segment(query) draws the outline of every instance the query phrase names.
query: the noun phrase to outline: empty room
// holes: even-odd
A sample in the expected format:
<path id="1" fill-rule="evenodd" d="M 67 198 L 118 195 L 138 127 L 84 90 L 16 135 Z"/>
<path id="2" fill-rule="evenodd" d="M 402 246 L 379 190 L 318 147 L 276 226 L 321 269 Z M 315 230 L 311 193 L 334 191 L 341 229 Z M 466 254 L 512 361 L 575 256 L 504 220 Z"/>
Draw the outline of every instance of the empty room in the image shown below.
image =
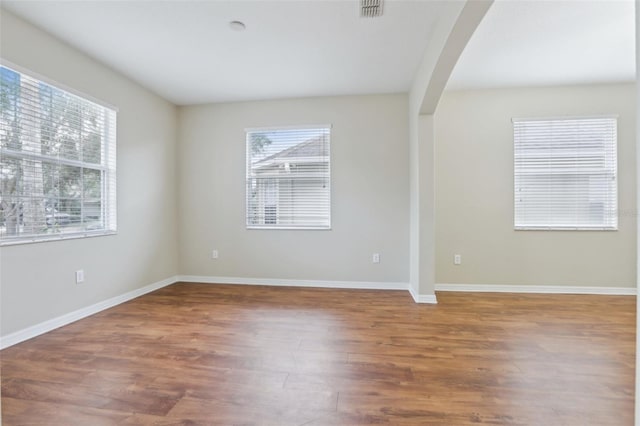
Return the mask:
<path id="1" fill-rule="evenodd" d="M 638 74 L 640 9 L 634 0 L 222 0 L 0 1 L 0 409 L 2 425 L 253 425 L 276 426 L 367 425 L 640 425 L 637 403 L 637 321 L 640 121 Z"/>

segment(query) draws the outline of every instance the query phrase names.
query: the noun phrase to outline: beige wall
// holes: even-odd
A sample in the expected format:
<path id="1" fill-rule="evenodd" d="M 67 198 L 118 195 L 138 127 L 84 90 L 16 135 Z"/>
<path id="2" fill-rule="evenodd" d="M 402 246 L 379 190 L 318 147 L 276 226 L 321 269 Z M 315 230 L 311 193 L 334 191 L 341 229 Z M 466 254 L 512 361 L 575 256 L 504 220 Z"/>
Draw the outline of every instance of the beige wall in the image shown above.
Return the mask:
<path id="1" fill-rule="evenodd" d="M 155 95 L 3 10 L 0 23 L 0 54 L 4 59 L 118 107 L 117 151 L 118 189 L 118 235 L 10 246 L 0 248 L 1 335 L 5 335 L 175 275 L 177 271 L 176 230 L 176 187 L 175 146 L 177 128 L 175 107 Z M 85 284 L 76 285 L 74 272 L 78 269 L 85 269 Z"/>
<path id="2" fill-rule="evenodd" d="M 612 85 L 464 91 L 445 92 L 436 113 L 436 281 L 440 283 L 635 287 L 636 231 L 635 204 L 635 85 Z M 621 212 L 618 231 L 513 231 L 513 150 L 512 117 L 523 117 L 618 114 L 618 140 L 619 208 Z M 453 265 L 454 253 L 462 254 L 462 266 Z"/>
<path id="3" fill-rule="evenodd" d="M 179 153 L 180 193 L 179 232 L 180 271 L 184 274 L 205 276 L 377 282 L 408 282 L 409 229 L 408 99 L 406 95 L 335 97 L 206 105 L 180 108 Z M 246 230 L 245 222 L 245 128 L 254 127 L 299 125 L 305 124 L 332 124 L 331 145 L 332 201 L 332 229 L 327 231 L 281 230 Z M 381 262 L 373 265 L 371 258 L 373 252 L 381 253 Z M 219 259 L 211 260 L 212 249 L 219 249 Z"/>

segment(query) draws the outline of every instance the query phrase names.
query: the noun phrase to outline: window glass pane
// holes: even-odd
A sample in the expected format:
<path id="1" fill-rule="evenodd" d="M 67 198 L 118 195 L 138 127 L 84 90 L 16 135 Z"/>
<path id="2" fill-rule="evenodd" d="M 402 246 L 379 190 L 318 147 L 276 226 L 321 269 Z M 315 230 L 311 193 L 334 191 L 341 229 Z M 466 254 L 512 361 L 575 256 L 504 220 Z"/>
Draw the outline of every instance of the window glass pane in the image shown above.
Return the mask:
<path id="1" fill-rule="evenodd" d="M 19 235 L 19 221 L 21 201 L 19 188 L 21 169 L 21 161 L 13 158 L 3 158 L 0 167 L 0 236 L 7 236 L 14 237 Z"/>
<path id="2" fill-rule="evenodd" d="M 101 179 L 102 172 L 99 170 L 88 169 L 84 168 L 83 171 L 83 182 L 84 200 L 99 199 L 101 195 L 102 191 L 101 187 L 102 183 L 102 177 Z"/>
<path id="3" fill-rule="evenodd" d="M 514 183 L 515 227 L 541 229 L 617 229 L 617 149 L 617 120 L 613 118 L 572 118 L 568 119 L 514 120 Z"/>
<path id="4" fill-rule="evenodd" d="M 0 244 L 49 239 L 69 234 L 81 235 L 94 230 L 116 231 L 115 168 L 115 112 L 109 109 L 7 67 L 0 68 Z"/>
<path id="5" fill-rule="evenodd" d="M 330 129 L 325 127 L 302 129 L 289 129 L 247 132 L 247 227 L 252 228 L 279 228 L 328 229 L 330 225 Z"/>

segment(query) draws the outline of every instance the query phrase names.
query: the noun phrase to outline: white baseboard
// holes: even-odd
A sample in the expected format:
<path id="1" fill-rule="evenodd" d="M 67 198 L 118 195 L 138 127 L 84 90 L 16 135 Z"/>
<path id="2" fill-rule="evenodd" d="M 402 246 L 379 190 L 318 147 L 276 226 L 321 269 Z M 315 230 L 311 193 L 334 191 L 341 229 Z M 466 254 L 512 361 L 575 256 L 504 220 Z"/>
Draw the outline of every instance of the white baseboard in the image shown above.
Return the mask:
<path id="1" fill-rule="evenodd" d="M 410 286 L 409 285 L 408 289 L 415 303 L 434 304 L 438 304 L 437 299 L 435 294 L 431 295 L 427 294 L 423 295 L 417 294 L 414 289 Z"/>
<path id="2" fill-rule="evenodd" d="M 181 275 L 177 277 L 178 281 L 194 283 L 227 284 L 255 285 L 274 286 L 303 287 L 337 288 L 346 289 L 394 290 L 407 290 L 409 286 L 408 283 L 400 282 L 374 282 L 352 281 L 336 281 L 314 280 L 281 279 L 261 278 L 252 278 L 230 277 L 208 276 Z"/>
<path id="3" fill-rule="evenodd" d="M 43 322 L 16 332 L 0 337 L 0 350 L 66 325 L 94 314 L 138 297 L 145 294 L 177 282 L 177 277 L 174 276 L 146 286 L 86 307 Z"/>
<path id="4" fill-rule="evenodd" d="M 71 323 L 174 283 L 179 282 L 222 284 L 234 284 L 280 286 L 386 290 L 408 290 L 416 303 L 437 304 L 436 294 L 417 294 L 408 283 L 398 282 L 327 281 L 315 280 L 274 279 L 177 275 L 151 284 L 146 286 L 49 320 L 4 336 L 0 336 L 0 350 Z M 637 295 L 637 289 L 632 287 L 589 287 L 567 286 L 510 285 L 466 284 L 450 284 L 442 283 L 435 286 L 436 291 L 473 292 L 528 293 L 553 294 L 584 294 L 607 295 Z"/>
<path id="5" fill-rule="evenodd" d="M 196 276 L 182 275 L 184 276 L 178 276 L 179 281 L 195 283 L 226 284 L 256 285 L 275 286 L 306 287 L 332 288 L 349 289 L 394 290 L 408 290 L 415 303 L 437 304 L 436 295 L 420 295 L 416 294 L 409 284 L 404 282 L 372 282 L 350 281 L 333 281 L 311 280 L 275 279 L 251 278 L 226 277 Z"/>
<path id="6" fill-rule="evenodd" d="M 582 294 L 605 295 L 637 295 L 637 289 L 633 287 L 602 287 L 568 286 L 528 285 L 501 285 L 479 284 L 450 284 L 442 283 L 435 286 L 436 291 L 473 292 L 489 292 L 512 293 L 528 293 L 551 294 Z"/>
<path id="7" fill-rule="evenodd" d="M 200 276 L 182 275 L 177 278 L 183 282 L 198 283 L 221 284 L 257 285 L 274 286 L 304 287 L 354 289 L 389 290 L 408 290 L 416 303 L 437 303 L 436 295 L 417 295 L 407 282 L 372 282 L 350 281 L 297 280 L 293 279 L 240 278 L 234 277 Z"/>
<path id="8" fill-rule="evenodd" d="M 5 336 L 0 336 L 0 350 L 69 324 L 161 288 L 179 282 L 259 285 L 276 286 L 313 287 L 355 289 L 394 290 L 409 290 L 409 283 L 394 282 L 329 281 L 309 280 L 275 279 L 244 278 L 182 275 L 178 275 L 150 284 L 146 286 L 60 316 L 12 333 Z M 411 292 L 416 303 L 436 303 L 435 295 L 415 295 Z"/>

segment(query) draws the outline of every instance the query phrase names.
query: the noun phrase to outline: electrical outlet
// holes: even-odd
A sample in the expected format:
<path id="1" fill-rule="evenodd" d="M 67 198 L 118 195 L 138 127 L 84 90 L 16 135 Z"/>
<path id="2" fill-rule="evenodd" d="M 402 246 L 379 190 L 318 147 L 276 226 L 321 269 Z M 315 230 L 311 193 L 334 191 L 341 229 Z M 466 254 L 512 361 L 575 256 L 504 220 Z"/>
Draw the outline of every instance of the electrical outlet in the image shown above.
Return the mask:
<path id="1" fill-rule="evenodd" d="M 372 258 L 372 262 L 375 263 L 375 264 L 380 263 L 380 254 L 378 253 L 373 253 Z"/>
<path id="2" fill-rule="evenodd" d="M 462 261 L 461 259 L 461 255 L 459 254 L 455 254 L 454 257 L 454 264 L 457 265 L 461 265 Z"/>
<path id="3" fill-rule="evenodd" d="M 78 270 L 75 272 L 76 276 L 76 284 L 80 284 L 84 282 L 84 271 L 82 270 Z"/>
<path id="4" fill-rule="evenodd" d="M 212 259 L 218 259 L 219 255 L 219 254 L 218 250 L 213 250 L 212 253 Z"/>

